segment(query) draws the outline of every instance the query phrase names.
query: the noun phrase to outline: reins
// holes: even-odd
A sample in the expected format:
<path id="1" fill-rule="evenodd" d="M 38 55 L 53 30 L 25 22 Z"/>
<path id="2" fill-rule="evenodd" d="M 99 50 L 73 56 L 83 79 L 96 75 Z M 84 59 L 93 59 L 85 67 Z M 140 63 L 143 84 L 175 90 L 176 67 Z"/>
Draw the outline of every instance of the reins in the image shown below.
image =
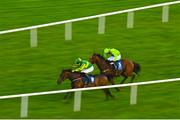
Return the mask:
<path id="1" fill-rule="evenodd" d="M 73 80 L 72 79 L 72 83 L 77 81 L 78 80 L 82 79 L 81 78 L 77 78 Z"/>
<path id="2" fill-rule="evenodd" d="M 110 68 L 103 70 L 102 72 L 104 73 L 110 70 L 108 69 Z"/>

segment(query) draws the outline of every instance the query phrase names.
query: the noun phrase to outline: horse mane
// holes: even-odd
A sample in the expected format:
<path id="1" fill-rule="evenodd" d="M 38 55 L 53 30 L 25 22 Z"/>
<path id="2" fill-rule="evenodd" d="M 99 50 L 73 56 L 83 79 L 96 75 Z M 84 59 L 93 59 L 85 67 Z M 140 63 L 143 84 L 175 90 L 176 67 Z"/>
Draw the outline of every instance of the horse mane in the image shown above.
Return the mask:
<path id="1" fill-rule="evenodd" d="M 95 55 L 104 60 L 105 62 L 109 64 L 111 62 L 107 60 L 102 56 L 99 54 L 95 53 L 92 55 Z"/>
<path id="2" fill-rule="evenodd" d="M 61 71 L 63 72 L 72 72 L 72 69 L 65 69 L 63 70 Z"/>
<path id="3" fill-rule="evenodd" d="M 105 58 L 99 54 L 95 53 L 93 54 L 95 55 L 103 59 Z"/>

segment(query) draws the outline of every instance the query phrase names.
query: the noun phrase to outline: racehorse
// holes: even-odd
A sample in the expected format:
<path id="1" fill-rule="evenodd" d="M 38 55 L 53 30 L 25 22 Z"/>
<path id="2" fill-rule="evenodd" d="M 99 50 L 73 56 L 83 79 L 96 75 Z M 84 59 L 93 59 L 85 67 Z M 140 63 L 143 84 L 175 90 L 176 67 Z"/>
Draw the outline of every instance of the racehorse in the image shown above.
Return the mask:
<path id="1" fill-rule="evenodd" d="M 89 85 L 85 85 L 85 83 L 83 81 L 83 73 L 77 72 L 72 72 L 72 70 L 70 69 L 66 70 L 63 70 L 60 75 L 58 81 L 57 79 L 57 84 L 61 84 L 65 79 L 69 79 L 71 82 L 71 87 L 72 89 L 77 88 L 91 87 L 98 86 L 105 86 L 109 84 L 109 81 L 107 76 L 103 74 L 95 75 L 94 76 L 94 82 L 92 83 L 87 84 Z M 114 97 L 109 90 L 110 89 L 105 88 L 107 89 L 103 89 L 104 92 L 106 96 L 106 99 L 109 99 L 109 95 L 112 99 Z M 71 94 L 73 93 L 67 93 L 64 98 L 64 100 L 66 100 L 73 95 Z"/>
<path id="2" fill-rule="evenodd" d="M 123 70 L 115 70 L 113 65 L 111 65 L 109 61 L 105 60 L 100 54 L 94 54 L 90 57 L 89 61 L 93 64 L 95 63 L 100 70 L 100 72 L 108 76 L 111 83 L 112 84 L 114 84 L 113 78 L 115 77 L 122 76 L 125 78 L 119 83 L 122 84 L 123 84 L 128 77 L 132 77 L 130 82 L 134 82 L 133 81 L 135 77 L 139 73 L 141 69 L 139 64 L 127 59 L 122 59 L 123 66 Z"/>

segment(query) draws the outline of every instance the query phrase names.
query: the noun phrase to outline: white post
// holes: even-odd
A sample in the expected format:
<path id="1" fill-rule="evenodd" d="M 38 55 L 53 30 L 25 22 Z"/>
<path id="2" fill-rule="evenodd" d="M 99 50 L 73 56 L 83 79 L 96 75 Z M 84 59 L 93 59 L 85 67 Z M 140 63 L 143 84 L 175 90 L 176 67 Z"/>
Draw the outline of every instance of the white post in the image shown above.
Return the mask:
<path id="1" fill-rule="evenodd" d="M 162 22 L 168 22 L 169 20 L 169 6 L 167 5 L 165 6 L 163 6 L 162 11 Z"/>
<path id="2" fill-rule="evenodd" d="M 99 17 L 98 24 L 98 34 L 104 34 L 105 32 L 105 16 L 101 17 Z"/>
<path id="3" fill-rule="evenodd" d="M 65 23 L 65 40 L 71 40 L 72 38 L 72 23 L 70 21 L 69 23 Z"/>
<path id="4" fill-rule="evenodd" d="M 31 47 L 37 47 L 38 46 L 37 33 L 37 29 L 31 29 L 30 32 L 30 43 Z"/>
<path id="5" fill-rule="evenodd" d="M 74 112 L 80 111 L 81 107 L 81 91 L 75 91 L 74 98 Z"/>
<path id="6" fill-rule="evenodd" d="M 28 96 L 25 96 L 21 98 L 21 113 L 20 114 L 21 118 L 28 117 Z"/>
<path id="7" fill-rule="evenodd" d="M 127 28 L 133 28 L 134 26 L 134 12 L 128 12 L 127 19 Z"/>
<path id="8" fill-rule="evenodd" d="M 132 86 L 131 87 L 130 100 L 130 104 L 132 105 L 137 104 L 137 90 L 138 86 L 136 85 Z"/>

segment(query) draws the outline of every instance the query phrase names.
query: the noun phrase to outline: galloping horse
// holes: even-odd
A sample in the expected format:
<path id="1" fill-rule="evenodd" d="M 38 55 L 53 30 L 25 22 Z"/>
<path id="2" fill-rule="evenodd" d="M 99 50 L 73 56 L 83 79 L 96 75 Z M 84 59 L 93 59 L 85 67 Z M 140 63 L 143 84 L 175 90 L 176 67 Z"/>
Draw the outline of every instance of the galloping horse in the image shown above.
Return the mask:
<path id="1" fill-rule="evenodd" d="M 63 70 L 60 75 L 58 81 L 57 79 L 57 84 L 61 84 L 65 79 L 69 79 L 71 81 L 71 85 L 72 89 L 77 88 L 91 87 L 98 86 L 105 86 L 109 84 L 109 81 L 107 76 L 103 74 L 97 75 L 94 76 L 94 83 L 91 83 L 87 85 L 84 84 L 83 80 L 83 76 L 82 74 L 84 73 L 76 72 L 71 72 L 73 71 L 69 69 L 67 70 Z M 113 96 L 109 90 L 110 89 L 103 89 L 104 92 L 106 96 L 106 99 L 110 98 L 109 97 L 109 95 L 112 99 L 113 97 Z M 66 100 L 69 96 L 69 95 L 72 96 L 72 93 L 69 94 L 69 93 L 65 95 L 64 99 Z"/>
<path id="2" fill-rule="evenodd" d="M 131 81 L 132 83 L 135 77 L 140 71 L 140 65 L 134 62 L 127 59 L 122 59 L 123 66 L 123 70 L 122 71 L 118 70 L 115 70 L 113 65 L 111 65 L 109 61 L 105 60 L 101 55 L 97 54 L 93 54 L 91 58 L 89 60 L 92 64 L 96 64 L 100 70 L 100 72 L 108 76 L 111 83 L 114 84 L 113 78 L 115 77 L 122 76 L 124 77 L 123 81 L 120 82 L 120 84 L 124 83 L 126 79 L 130 76 L 132 77 Z"/>

